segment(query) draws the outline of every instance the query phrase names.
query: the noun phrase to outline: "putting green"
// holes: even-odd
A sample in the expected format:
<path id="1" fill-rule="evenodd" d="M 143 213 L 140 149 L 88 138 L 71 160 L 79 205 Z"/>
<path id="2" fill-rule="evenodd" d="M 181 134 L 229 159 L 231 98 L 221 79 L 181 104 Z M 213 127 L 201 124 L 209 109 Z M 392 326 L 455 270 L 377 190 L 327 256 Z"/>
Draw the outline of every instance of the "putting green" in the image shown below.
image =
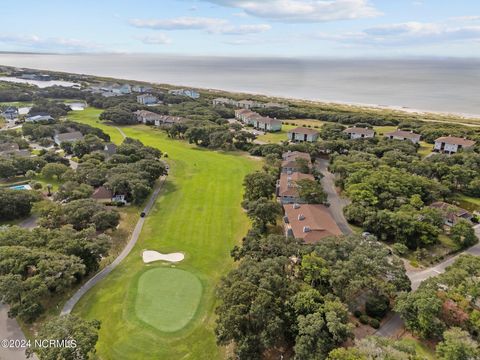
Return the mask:
<path id="1" fill-rule="evenodd" d="M 171 268 L 156 268 L 147 271 L 141 275 L 138 281 L 137 295 L 135 301 L 135 310 L 136 314 L 139 319 L 161 331 L 168 332 L 174 332 L 179 330 L 186 326 L 194 316 L 199 305 L 202 293 L 202 285 L 199 279 L 189 272 L 183 270 Z"/>

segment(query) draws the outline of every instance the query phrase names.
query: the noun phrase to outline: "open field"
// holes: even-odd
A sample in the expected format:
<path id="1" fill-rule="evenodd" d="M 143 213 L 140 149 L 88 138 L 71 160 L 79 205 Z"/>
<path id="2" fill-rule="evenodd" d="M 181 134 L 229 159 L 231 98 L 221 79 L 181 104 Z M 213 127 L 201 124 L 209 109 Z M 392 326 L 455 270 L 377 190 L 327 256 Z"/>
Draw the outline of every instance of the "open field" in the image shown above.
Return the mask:
<path id="1" fill-rule="evenodd" d="M 287 125 L 283 125 L 281 131 L 275 132 L 268 132 L 263 135 L 257 136 L 257 140 L 267 143 L 278 143 L 289 140 L 288 139 L 288 134 L 287 136 L 288 131 L 294 128 L 295 128 L 295 126 Z"/>
<path id="2" fill-rule="evenodd" d="M 197 148 L 180 141 L 168 139 L 162 132 L 145 126 L 121 128 L 128 136 L 139 139 L 146 144 L 157 147 L 168 154 L 171 173 L 154 208 L 148 217 L 140 239 L 130 255 L 109 276 L 82 299 L 74 311 L 83 317 L 99 319 L 102 323 L 97 349 L 100 359 L 221 359 L 223 350 L 217 347 L 213 331 L 214 325 L 215 287 L 219 280 L 233 265 L 229 255 L 231 249 L 247 231 L 249 223 L 240 206 L 242 195 L 242 180 L 245 175 L 260 167 L 260 163 L 240 154 L 214 152 Z M 177 317 L 177 328 L 162 328 L 165 319 L 159 318 L 147 324 L 144 313 L 138 311 L 139 302 L 148 302 L 148 298 L 139 301 L 138 285 L 144 275 L 154 269 L 165 269 L 165 264 L 159 263 L 145 265 L 140 257 L 144 249 L 155 250 L 164 253 L 180 251 L 185 253 L 186 257 L 176 268 L 188 272 L 200 281 L 203 291 L 200 301 L 191 321 Z M 76 120 L 98 126 L 90 108 L 90 116 L 84 116 L 85 112 L 79 112 Z M 167 304 L 171 301 L 169 292 L 157 290 L 157 302 Z M 114 138 L 118 131 L 113 127 L 99 125 Z M 170 282 L 174 284 L 180 283 L 180 278 L 172 275 Z M 158 311 L 151 308 L 142 311 Z"/>

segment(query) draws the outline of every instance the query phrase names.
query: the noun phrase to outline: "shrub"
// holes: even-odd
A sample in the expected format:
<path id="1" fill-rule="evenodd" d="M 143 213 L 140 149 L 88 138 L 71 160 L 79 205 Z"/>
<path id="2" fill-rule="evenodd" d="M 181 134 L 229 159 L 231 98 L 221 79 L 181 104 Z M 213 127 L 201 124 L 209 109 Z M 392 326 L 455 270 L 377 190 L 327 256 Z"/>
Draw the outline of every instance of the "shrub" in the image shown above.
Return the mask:
<path id="1" fill-rule="evenodd" d="M 360 318 L 362 316 L 362 312 L 361 311 L 357 309 L 358 310 L 353 311 L 355 312 L 353 313 L 356 318 Z"/>
<path id="2" fill-rule="evenodd" d="M 369 322 L 369 325 L 375 329 L 379 329 L 380 325 L 380 321 L 374 318 L 371 318 Z"/>
<path id="3" fill-rule="evenodd" d="M 368 316 L 364 314 L 362 314 L 359 318 L 359 320 L 361 323 L 367 325 L 365 324 L 369 324 L 369 320 L 370 320 Z"/>
<path id="4" fill-rule="evenodd" d="M 408 247 L 405 245 L 401 243 L 394 243 L 396 244 L 392 245 L 393 252 L 397 255 L 402 256 L 406 255 L 408 252 Z"/>
<path id="5" fill-rule="evenodd" d="M 42 189 L 43 186 L 42 185 L 40 182 L 33 182 L 32 184 L 32 188 L 36 190 L 38 190 Z"/>
<path id="6" fill-rule="evenodd" d="M 382 319 L 386 314 L 388 312 L 390 303 L 388 297 L 384 295 L 374 296 L 370 295 L 367 299 L 365 306 L 366 314 L 374 318 L 378 319 Z"/>

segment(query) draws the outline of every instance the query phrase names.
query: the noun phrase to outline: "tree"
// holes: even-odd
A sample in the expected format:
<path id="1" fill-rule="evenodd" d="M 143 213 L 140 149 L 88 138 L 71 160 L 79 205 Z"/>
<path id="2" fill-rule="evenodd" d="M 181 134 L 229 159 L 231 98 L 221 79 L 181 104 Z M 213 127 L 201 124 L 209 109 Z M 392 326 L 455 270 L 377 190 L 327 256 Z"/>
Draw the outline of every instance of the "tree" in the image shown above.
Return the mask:
<path id="1" fill-rule="evenodd" d="M 297 158 L 296 161 L 297 166 L 300 173 L 304 173 L 306 174 L 310 173 L 311 170 L 309 161 L 303 158 Z"/>
<path id="2" fill-rule="evenodd" d="M 298 187 L 298 192 L 300 197 L 305 203 L 312 204 L 323 204 L 327 203 L 327 195 L 320 184 L 317 181 L 308 179 L 302 179 L 295 182 Z"/>
<path id="3" fill-rule="evenodd" d="M 0 178 L 10 178 L 16 175 L 17 171 L 12 160 L 0 158 Z"/>
<path id="4" fill-rule="evenodd" d="M 451 228 L 450 235 L 452 240 L 463 248 L 471 246 L 478 242 L 474 229 L 468 221 L 461 219 Z"/>
<path id="5" fill-rule="evenodd" d="M 407 329 L 418 334 L 423 338 L 432 338 L 439 337 L 444 327 L 443 322 L 439 319 L 442 306 L 442 302 L 436 295 L 435 290 L 425 287 L 420 287 L 417 291 L 409 293 L 403 293 L 398 296 L 395 305 L 394 310 L 400 314 L 405 323 Z"/>
<path id="6" fill-rule="evenodd" d="M 58 180 L 69 168 L 68 167 L 62 164 L 58 163 L 47 163 L 43 168 L 41 173 L 44 177 L 48 179 L 53 179 L 55 176 Z"/>
<path id="7" fill-rule="evenodd" d="M 39 197 L 36 193 L 24 190 L 20 190 L 0 189 L 0 221 L 7 221 L 29 216 L 34 202 L 38 201 Z"/>
<path id="8" fill-rule="evenodd" d="M 65 200 L 69 201 L 81 199 L 88 198 L 93 194 L 93 189 L 90 185 L 86 184 L 81 184 L 77 182 L 73 181 L 68 181 L 61 185 L 55 195 L 55 200 L 60 201 Z"/>
<path id="9" fill-rule="evenodd" d="M 276 202 L 265 198 L 261 198 L 254 201 L 250 201 L 246 203 L 246 208 L 248 217 L 254 222 L 255 226 L 259 228 L 262 232 L 266 231 L 268 223 L 269 224 L 275 225 L 277 220 L 278 216 L 282 214 L 280 205 Z"/>
<path id="10" fill-rule="evenodd" d="M 267 173 L 258 171 L 253 173 L 246 175 L 243 183 L 245 190 L 244 199 L 248 201 L 254 201 L 263 198 L 270 199 L 275 191 L 275 178 Z"/>
<path id="11" fill-rule="evenodd" d="M 304 281 L 314 288 L 319 290 L 321 294 L 326 294 L 330 288 L 329 283 L 331 274 L 329 269 L 328 264 L 325 260 L 314 252 L 303 256 L 301 264 L 301 274 Z"/>
<path id="12" fill-rule="evenodd" d="M 39 339 L 53 339 L 57 341 L 65 341 L 66 346 L 58 346 L 36 347 L 27 351 L 28 356 L 32 356 L 34 351 L 42 360 L 55 360 L 59 359 L 80 360 L 85 360 L 90 359 L 95 352 L 95 346 L 98 340 L 98 331 L 100 328 L 100 322 L 96 320 L 90 321 L 84 320 L 74 315 L 67 315 L 54 318 L 41 326 L 36 337 Z"/>
<path id="13" fill-rule="evenodd" d="M 436 349 L 436 353 L 439 359 L 444 360 L 472 360 L 480 358 L 480 351 L 478 343 L 471 338 L 467 331 L 454 327 L 444 332 L 443 336 L 444 340 L 437 345 Z"/>
<path id="14" fill-rule="evenodd" d="M 93 224 L 98 231 L 103 231 L 117 226 L 119 222 L 120 216 L 117 211 L 109 210 L 103 205 L 96 202 L 92 199 L 79 199 L 67 203 L 63 208 L 64 215 L 67 222 L 73 225 L 76 230 L 80 230 L 88 228 Z"/>
<path id="15" fill-rule="evenodd" d="M 138 123 L 136 116 L 128 109 L 120 106 L 116 106 L 106 110 L 100 114 L 100 120 L 107 120 L 111 121 L 116 124 L 123 125 L 130 125 Z"/>

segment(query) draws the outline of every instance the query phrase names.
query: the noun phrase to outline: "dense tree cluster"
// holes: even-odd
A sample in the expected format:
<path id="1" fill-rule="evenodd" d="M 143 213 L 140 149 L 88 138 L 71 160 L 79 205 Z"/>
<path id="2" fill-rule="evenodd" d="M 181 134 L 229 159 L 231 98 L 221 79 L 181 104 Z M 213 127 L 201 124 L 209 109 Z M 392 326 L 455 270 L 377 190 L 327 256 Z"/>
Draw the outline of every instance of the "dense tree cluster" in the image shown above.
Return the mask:
<path id="1" fill-rule="evenodd" d="M 5 189 L 0 188 L 0 221 L 5 221 L 17 219 L 29 216 L 34 203 L 39 200 L 39 196 L 34 192 Z"/>
<path id="2" fill-rule="evenodd" d="M 46 302 L 50 296 L 64 292 L 77 282 L 86 274 L 97 269 L 102 256 L 106 255 L 110 246 L 110 238 L 106 235 L 98 235 L 94 228 L 77 231 L 69 227 L 58 228 L 52 230 L 41 227 L 36 228 L 31 231 L 14 226 L 0 231 L 0 288 L 1 300 L 10 306 L 10 316 L 16 316 L 25 321 L 33 321 L 44 311 Z"/>

